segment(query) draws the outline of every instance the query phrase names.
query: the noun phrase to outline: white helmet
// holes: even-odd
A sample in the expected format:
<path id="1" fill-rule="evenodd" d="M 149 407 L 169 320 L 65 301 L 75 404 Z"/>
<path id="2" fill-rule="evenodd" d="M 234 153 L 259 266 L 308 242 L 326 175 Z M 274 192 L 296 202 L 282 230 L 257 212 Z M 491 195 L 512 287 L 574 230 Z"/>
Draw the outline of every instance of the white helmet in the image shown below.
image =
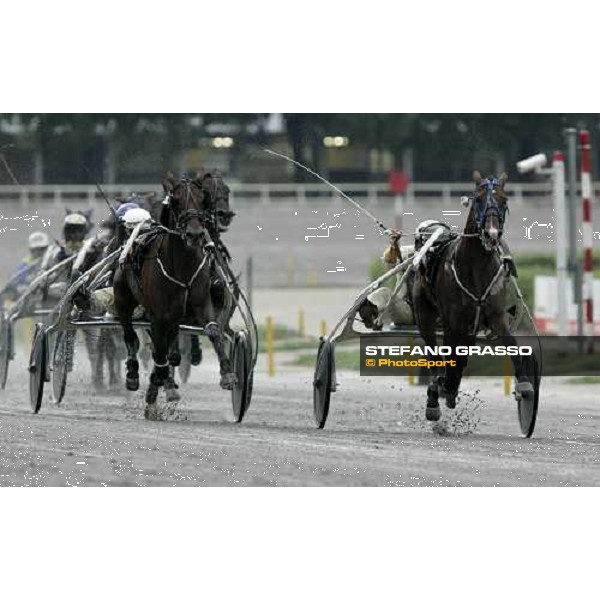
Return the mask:
<path id="1" fill-rule="evenodd" d="M 152 218 L 150 214 L 147 210 L 140 208 L 130 208 L 125 214 L 122 219 L 126 226 L 132 228 L 136 226 L 141 222 L 150 221 Z"/>
<path id="2" fill-rule="evenodd" d="M 45 248 L 50 245 L 50 240 L 46 233 L 40 232 L 34 232 L 29 236 L 28 241 L 28 245 L 30 249 L 34 249 Z"/>
<path id="3" fill-rule="evenodd" d="M 436 220 L 430 219 L 432 220 L 427 220 L 420 223 L 417 228 L 416 233 L 421 233 L 425 230 L 433 225 L 438 224 L 443 225 L 443 224 Z"/>
<path id="4" fill-rule="evenodd" d="M 439 221 L 431 219 L 421 222 L 418 226 L 416 230 L 415 238 L 415 242 L 416 246 L 420 248 L 424 242 L 428 240 L 427 231 L 428 229 L 436 225 L 448 227 Z"/>

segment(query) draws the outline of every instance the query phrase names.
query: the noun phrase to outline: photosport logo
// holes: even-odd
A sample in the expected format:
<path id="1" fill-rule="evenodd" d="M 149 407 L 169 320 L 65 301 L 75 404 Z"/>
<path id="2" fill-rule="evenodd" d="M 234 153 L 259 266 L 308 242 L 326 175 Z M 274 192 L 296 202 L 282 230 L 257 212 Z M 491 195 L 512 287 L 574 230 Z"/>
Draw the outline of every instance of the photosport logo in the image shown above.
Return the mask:
<path id="1" fill-rule="evenodd" d="M 360 337 L 360 375 L 370 375 L 405 376 L 424 369 L 464 366 L 464 376 L 497 376 L 514 374 L 516 367 L 521 372 L 542 373 L 557 375 L 600 375 L 600 359 L 596 356 L 591 357 L 581 353 L 581 339 L 574 337 L 567 338 L 556 336 L 537 337 L 533 336 L 514 336 L 509 345 L 499 339 L 480 341 L 467 340 L 452 347 L 444 344 L 430 346 L 412 337 L 387 333 L 380 335 L 368 334 Z M 595 346 L 600 350 L 600 342 Z"/>

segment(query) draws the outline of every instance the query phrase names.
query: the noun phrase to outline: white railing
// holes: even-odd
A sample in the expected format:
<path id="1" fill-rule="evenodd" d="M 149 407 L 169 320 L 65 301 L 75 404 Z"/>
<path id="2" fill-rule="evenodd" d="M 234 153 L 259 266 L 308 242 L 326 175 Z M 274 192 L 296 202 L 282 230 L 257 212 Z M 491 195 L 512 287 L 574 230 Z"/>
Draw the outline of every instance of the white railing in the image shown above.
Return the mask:
<path id="1" fill-rule="evenodd" d="M 338 196 L 336 192 L 324 184 L 317 183 L 313 184 L 232 184 L 230 186 L 234 202 L 251 204 L 268 205 L 272 203 L 295 202 L 302 204 L 310 204 L 311 200 L 324 200 Z M 23 205 L 44 203 L 53 204 L 84 203 L 93 206 L 103 202 L 101 194 L 94 185 L 6 185 L 0 187 L 0 203 L 17 202 Z M 473 183 L 415 183 L 410 185 L 404 197 L 406 202 L 454 202 L 462 195 L 472 193 Z M 507 188 L 510 200 L 519 204 L 523 201 L 540 202 L 552 201 L 551 183 L 512 183 Z M 335 184 L 343 191 L 358 201 L 385 202 L 393 197 L 387 184 Z M 145 184 L 115 184 L 101 186 L 109 198 L 134 192 L 144 193 L 155 192 L 162 195 L 161 185 Z M 594 195 L 597 199 L 600 194 L 600 182 L 594 184 Z"/>

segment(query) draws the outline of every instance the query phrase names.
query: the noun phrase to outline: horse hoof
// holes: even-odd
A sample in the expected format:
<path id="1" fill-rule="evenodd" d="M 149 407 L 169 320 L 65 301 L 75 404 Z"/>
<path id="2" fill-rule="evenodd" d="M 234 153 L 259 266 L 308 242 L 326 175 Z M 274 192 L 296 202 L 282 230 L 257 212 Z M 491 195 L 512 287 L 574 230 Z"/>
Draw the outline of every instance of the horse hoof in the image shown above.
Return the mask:
<path id="1" fill-rule="evenodd" d="M 521 381 L 516 383 L 515 387 L 515 391 L 516 391 L 522 394 L 529 393 L 533 393 L 534 389 L 532 383 L 528 381 Z"/>
<path id="2" fill-rule="evenodd" d="M 439 407 L 439 406 L 435 408 L 429 408 L 431 407 L 426 408 L 426 419 L 429 421 L 439 421 L 439 420 L 441 416 L 441 411 Z"/>
<path id="3" fill-rule="evenodd" d="M 532 384 L 528 381 L 522 381 L 516 383 L 514 393 L 515 399 L 518 401 L 534 401 L 534 389 Z"/>
<path id="4" fill-rule="evenodd" d="M 148 404 L 145 406 L 144 415 L 146 420 L 156 421 L 158 418 L 158 409 L 156 403 L 152 403 L 154 404 Z"/>
<path id="5" fill-rule="evenodd" d="M 139 390 L 139 378 L 129 378 L 129 376 L 126 380 L 126 389 L 129 391 L 135 391 Z"/>
<path id="6" fill-rule="evenodd" d="M 224 389 L 229 391 L 233 390 L 238 381 L 237 376 L 233 373 L 229 373 L 221 376 L 220 386 Z"/>
<path id="7" fill-rule="evenodd" d="M 196 351 L 192 350 L 190 354 L 190 361 L 192 366 L 199 366 L 202 361 L 202 350 L 198 348 L 198 351 Z"/>
<path id="8" fill-rule="evenodd" d="M 180 400 L 181 399 L 181 395 L 180 394 L 176 388 L 168 388 L 165 390 L 166 396 L 167 403 L 168 402 L 176 402 Z"/>
<path id="9" fill-rule="evenodd" d="M 157 386 L 150 384 L 146 392 L 146 396 L 145 399 L 147 404 L 150 405 L 155 404 L 157 399 L 159 390 L 158 386 Z"/>
<path id="10" fill-rule="evenodd" d="M 449 409 L 455 409 L 456 407 L 456 396 L 451 396 L 453 397 L 447 397 L 446 400 L 446 407 Z"/>

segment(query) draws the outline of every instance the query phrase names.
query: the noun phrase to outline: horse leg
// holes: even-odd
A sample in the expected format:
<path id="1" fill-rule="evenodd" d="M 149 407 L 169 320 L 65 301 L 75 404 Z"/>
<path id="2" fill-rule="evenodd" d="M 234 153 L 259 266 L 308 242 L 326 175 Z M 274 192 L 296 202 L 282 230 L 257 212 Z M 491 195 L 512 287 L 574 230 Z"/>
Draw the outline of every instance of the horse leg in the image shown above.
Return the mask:
<path id="1" fill-rule="evenodd" d="M 101 342 L 101 336 L 98 336 L 91 332 L 84 330 L 84 335 L 85 343 L 88 354 L 92 376 L 92 384 L 96 392 L 102 392 L 104 388 L 102 364 L 102 358 L 103 350 Z"/>
<path id="2" fill-rule="evenodd" d="M 127 349 L 126 370 L 126 389 L 130 391 L 137 391 L 139 388 L 139 363 L 137 359 L 137 355 L 139 348 L 139 339 L 134 329 L 131 321 L 127 322 L 123 322 L 122 326 L 125 344 Z"/>
<path id="3" fill-rule="evenodd" d="M 216 321 L 215 311 L 209 298 L 202 307 L 194 307 L 194 315 L 197 322 L 204 325 L 204 332 L 211 342 L 214 348 L 218 358 L 220 367 L 220 385 L 223 389 L 232 390 L 237 382 L 237 377 L 232 371 L 232 365 L 226 350 L 225 342 L 226 340 L 222 329 Z"/>
<path id="4" fill-rule="evenodd" d="M 532 383 L 529 378 L 524 362 L 524 357 L 518 356 L 511 356 L 512 362 L 514 367 L 515 377 L 517 381 L 515 388 L 516 396 L 521 396 L 525 395 L 532 399 L 534 394 L 534 388 Z M 517 341 L 510 331 L 505 325 L 502 339 L 505 346 L 518 346 Z"/>
<path id="5" fill-rule="evenodd" d="M 181 397 L 178 391 L 178 387 L 175 381 L 175 368 L 179 366 L 181 362 L 181 354 L 179 346 L 179 329 L 177 326 L 174 330 L 173 340 L 170 346 L 168 358 L 169 366 L 169 375 L 165 383 L 166 398 L 168 402 L 177 402 Z"/>
<path id="6" fill-rule="evenodd" d="M 191 365 L 196 366 L 200 364 L 202 360 L 202 350 L 199 336 L 195 335 L 191 335 L 190 338 L 191 347 L 190 350 L 190 359 Z"/>
<path id="7" fill-rule="evenodd" d="M 232 390 L 237 381 L 237 377 L 232 371 L 232 366 L 225 348 L 225 338 L 222 329 L 214 321 L 208 323 L 204 328 L 205 333 L 210 340 L 217 354 L 219 362 L 221 379 L 220 380 L 220 385 L 223 389 Z"/>
<path id="8" fill-rule="evenodd" d="M 109 386 L 112 388 L 118 386 L 121 380 L 120 367 L 117 356 L 118 352 L 117 344 L 112 332 L 106 329 L 103 334 L 106 346 L 106 356 L 109 372 Z"/>
<path id="9" fill-rule="evenodd" d="M 453 410 L 456 406 L 456 400 L 460 386 L 464 370 L 468 363 L 468 356 L 458 356 L 456 353 L 456 346 L 461 345 L 471 345 L 471 340 L 467 340 L 450 335 L 444 334 L 444 345 L 452 347 L 452 354 L 445 359 L 455 361 L 456 366 L 446 366 L 444 377 L 438 379 L 439 387 L 439 394 L 446 399 L 446 407 Z"/>
<path id="10" fill-rule="evenodd" d="M 168 357 L 169 364 L 173 367 L 178 367 L 181 362 L 181 353 L 179 343 L 179 333 L 177 329 L 173 342 L 170 345 Z"/>
<path id="11" fill-rule="evenodd" d="M 130 391 L 137 391 L 139 388 L 139 363 L 137 359 L 137 355 L 139 348 L 139 339 L 133 327 L 132 322 L 133 312 L 137 306 L 137 302 L 128 286 L 124 275 L 119 270 L 115 276 L 114 285 L 114 290 L 115 306 L 117 314 L 122 326 L 123 336 L 127 351 L 126 368 L 126 389 Z"/>
<path id="12" fill-rule="evenodd" d="M 160 387 L 165 386 L 168 380 L 170 372 L 170 368 L 168 359 L 169 351 L 177 330 L 168 324 L 160 321 L 153 321 L 151 324 L 150 334 L 153 345 L 153 351 L 152 355 L 154 363 L 154 367 L 150 376 L 150 380 L 145 397 L 146 401 L 145 416 L 149 419 L 156 419 L 157 415 L 157 410 L 156 403 Z"/>
<path id="13" fill-rule="evenodd" d="M 416 322 L 422 337 L 426 345 L 433 347 L 437 345 L 437 337 L 435 327 L 438 314 L 437 310 L 425 297 L 424 289 L 419 290 L 416 284 L 413 295 L 413 304 Z M 439 404 L 439 394 L 438 387 L 439 367 L 430 367 L 431 378 L 427 390 L 426 419 L 430 421 L 438 421 L 441 416 L 441 412 Z"/>

